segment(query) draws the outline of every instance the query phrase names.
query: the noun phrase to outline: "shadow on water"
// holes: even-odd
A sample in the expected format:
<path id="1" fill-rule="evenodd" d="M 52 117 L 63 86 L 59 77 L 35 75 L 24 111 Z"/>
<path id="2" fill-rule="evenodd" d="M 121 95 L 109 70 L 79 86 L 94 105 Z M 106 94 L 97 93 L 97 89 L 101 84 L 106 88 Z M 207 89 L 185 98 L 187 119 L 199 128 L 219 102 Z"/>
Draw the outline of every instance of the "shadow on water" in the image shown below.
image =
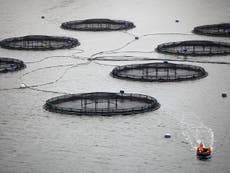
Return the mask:
<path id="1" fill-rule="evenodd" d="M 207 157 L 203 157 L 197 156 L 197 160 L 205 162 L 210 162 L 212 157 L 211 155 Z"/>

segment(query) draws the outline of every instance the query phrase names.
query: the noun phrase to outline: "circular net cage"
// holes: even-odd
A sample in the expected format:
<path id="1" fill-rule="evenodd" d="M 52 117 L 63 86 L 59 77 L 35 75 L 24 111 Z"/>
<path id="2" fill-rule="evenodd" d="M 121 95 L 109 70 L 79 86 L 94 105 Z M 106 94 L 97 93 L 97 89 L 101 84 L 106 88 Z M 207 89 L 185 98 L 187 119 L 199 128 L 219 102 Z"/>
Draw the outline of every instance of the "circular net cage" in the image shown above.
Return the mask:
<path id="1" fill-rule="evenodd" d="M 218 24 L 208 25 L 198 26 L 193 29 L 193 32 L 197 34 L 203 35 L 216 36 L 226 37 L 230 37 L 230 23 L 221 23 L 223 24 Z"/>
<path id="2" fill-rule="evenodd" d="M 122 30 L 126 30 L 130 29 L 135 28 L 135 26 L 132 22 L 119 20 L 101 19 L 88 19 L 86 20 L 79 20 L 62 23 L 61 28 L 70 30 L 87 31 L 111 31 Z"/>
<path id="3" fill-rule="evenodd" d="M 111 75 L 116 78 L 131 80 L 139 81 L 154 82 L 167 82 L 178 81 L 193 80 L 202 78 L 207 76 L 207 72 L 201 67 L 197 66 L 183 64 L 163 63 L 149 63 L 145 64 L 135 64 L 120 66 L 116 67 L 112 70 Z"/>
<path id="4" fill-rule="evenodd" d="M 117 93 L 97 92 L 92 93 L 88 93 L 78 94 L 66 95 L 52 98 L 46 101 L 44 108 L 49 111 L 54 112 L 67 114 L 84 115 L 100 115 L 104 116 L 119 115 L 126 115 L 146 112 L 151 111 L 158 109 L 160 105 L 155 98 L 146 95 L 127 93 Z"/>
<path id="5" fill-rule="evenodd" d="M 65 49 L 69 49 L 77 46 L 80 45 L 79 41 L 76 39 L 68 37 L 51 36 L 37 35 L 28 35 L 30 36 L 18 37 L 17 37 L 5 39 L 0 42 L 0 46 L 3 48 L 21 50 L 46 50 Z"/>
<path id="6" fill-rule="evenodd" d="M 208 56 L 221 55 L 225 55 L 230 54 L 230 45 L 229 43 L 219 42 L 210 41 L 198 40 L 192 40 L 188 41 L 174 42 L 165 43 L 158 45 L 156 49 L 159 53 L 170 54 L 176 55 L 191 56 Z"/>
<path id="7" fill-rule="evenodd" d="M 0 57 L 0 73 L 4 73 L 16 71 L 20 70 L 26 67 L 26 66 L 23 62 L 23 61 L 17 59 L 9 58 L 4 58 Z"/>

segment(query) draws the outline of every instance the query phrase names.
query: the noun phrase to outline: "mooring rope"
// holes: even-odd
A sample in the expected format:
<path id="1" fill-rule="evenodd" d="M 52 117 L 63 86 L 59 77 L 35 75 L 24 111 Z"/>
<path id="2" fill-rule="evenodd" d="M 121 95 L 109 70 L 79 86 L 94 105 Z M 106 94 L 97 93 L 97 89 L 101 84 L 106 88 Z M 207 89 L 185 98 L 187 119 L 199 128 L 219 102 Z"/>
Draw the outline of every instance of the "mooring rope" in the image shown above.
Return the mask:
<path id="1" fill-rule="evenodd" d="M 115 65 L 99 63 L 98 61 L 166 61 L 185 62 L 200 63 L 219 64 L 223 64 L 230 65 L 230 62 L 208 61 L 183 59 L 156 58 L 140 56 L 123 55 L 117 56 L 113 56 L 110 54 L 130 53 L 151 54 L 156 53 L 155 50 L 146 51 L 130 50 L 124 51 L 120 51 L 123 49 L 144 37 L 152 37 L 160 35 L 179 35 L 183 36 L 186 35 L 191 36 L 194 34 L 190 33 L 154 33 L 144 34 L 139 36 L 128 32 L 126 31 L 119 31 L 121 32 L 128 35 L 133 37 L 132 39 L 119 47 L 114 49 L 104 51 L 100 51 L 93 54 L 88 57 L 78 56 L 75 54 L 79 54 L 84 52 L 85 51 L 81 49 L 77 49 L 78 52 L 75 52 L 68 56 L 66 55 L 61 56 L 57 55 L 52 56 L 48 56 L 39 60 L 31 62 L 24 62 L 27 64 L 37 63 L 45 61 L 45 60 L 59 57 L 63 57 L 76 59 L 80 60 L 84 60 L 87 62 L 77 64 L 71 63 L 71 64 L 43 67 L 35 69 L 29 72 L 24 73 L 20 78 L 26 88 L 44 92 L 59 93 L 63 94 L 65 92 L 60 92 L 48 90 L 39 89 L 38 87 L 46 85 L 50 85 L 56 83 L 62 79 L 63 79 L 66 73 L 72 68 L 78 67 L 82 65 L 87 65 L 91 63 L 92 62 L 99 65 L 108 66 L 117 66 Z M 35 72 L 40 70 L 56 68 L 61 68 L 63 67 L 67 67 L 61 75 L 53 81 L 41 84 L 28 85 L 24 82 L 23 82 L 22 78 L 27 75 Z M 15 87 L 13 88 L 6 88 L 0 89 L 0 91 L 9 90 L 20 89 L 23 87 Z"/>
<path id="2" fill-rule="evenodd" d="M 126 55 L 122 56 L 103 56 L 95 57 L 95 60 L 102 61 L 168 61 L 181 62 L 185 62 L 200 63 L 217 64 L 221 64 L 230 65 L 230 62 L 216 61 L 205 61 L 197 60 L 181 59 L 175 59 L 163 58 L 165 59 L 159 58 L 142 57 L 140 56 L 131 56 Z M 119 58 L 120 57 L 122 58 Z"/>
<path id="3" fill-rule="evenodd" d="M 230 65 L 230 62 L 216 61 L 206 61 L 196 60 L 182 59 L 184 60 L 177 59 L 173 59 L 163 58 L 165 59 L 157 58 L 144 57 L 136 56 L 125 55 L 115 56 L 111 56 L 110 54 L 129 53 L 142 53 L 140 54 L 147 53 L 157 53 L 155 50 L 151 51 L 117 51 L 126 47 L 133 42 L 138 40 L 144 37 L 162 35 L 180 35 L 184 36 L 185 35 L 190 36 L 194 36 L 194 34 L 190 33 L 155 33 L 145 34 L 138 36 L 128 32 L 126 31 L 122 33 L 124 33 L 132 36 L 139 39 L 136 39 L 129 42 L 121 47 L 120 48 L 107 51 L 101 52 L 97 54 L 97 53 L 93 55 L 94 58 L 90 60 L 109 61 L 168 61 L 183 62 L 202 63 L 217 64 L 221 64 Z M 98 55 L 102 55 L 103 53 L 105 54 L 109 54 L 109 57 L 108 55 L 102 56 L 95 56 Z M 116 57 L 121 57 L 123 58 L 117 59 L 113 59 L 113 57 L 118 58 Z M 101 65 L 105 65 L 105 64 L 100 63 Z M 108 66 L 110 65 L 106 64 Z M 111 66 L 113 66 L 112 64 Z"/>
<path id="4" fill-rule="evenodd" d="M 95 60 L 95 56 L 105 54 L 110 54 L 127 53 L 156 53 L 155 50 L 145 51 L 120 51 L 120 50 L 125 48 L 129 45 L 139 40 L 144 37 L 152 36 L 165 35 L 187 35 L 191 36 L 194 34 L 190 33 L 153 33 L 141 35 L 140 36 L 130 33 L 126 31 L 124 32 L 125 31 L 121 32 L 132 36 L 133 37 L 135 38 L 131 40 L 126 43 L 120 47 L 118 47 L 118 48 L 105 51 L 101 51 L 90 56 L 89 60 Z"/>
<path id="5" fill-rule="evenodd" d="M 33 61 L 23 62 L 26 64 L 30 64 L 42 62 L 48 59 L 63 57 L 64 58 L 76 58 L 77 57 L 76 54 L 79 54 L 84 52 L 84 50 L 79 49 L 78 48 L 79 52 L 74 52 L 73 54 L 69 55 L 58 55 L 48 56 L 39 60 L 35 61 Z"/>
<path id="6" fill-rule="evenodd" d="M 32 88 L 43 86 L 52 84 L 56 83 L 61 80 L 70 69 L 73 68 L 84 65 L 87 65 L 91 62 L 84 62 L 86 63 L 72 64 L 63 65 L 51 66 L 42 68 L 36 69 L 30 72 L 24 74 L 23 76 L 25 76 L 34 72 L 37 71 L 45 69 L 53 68 L 62 67 L 69 67 L 67 68 L 66 68 L 62 74 L 56 79 L 53 81 L 51 81 L 46 83 L 31 85 L 27 85 L 22 79 L 22 83 L 26 85 L 27 87 Z"/>
<path id="7" fill-rule="evenodd" d="M 104 51 L 99 52 L 91 55 L 89 59 L 89 60 L 93 60 L 96 55 L 98 55 L 106 53 L 112 53 L 122 49 L 126 47 L 137 40 L 134 39 L 126 43 L 120 47 L 115 49 Z"/>

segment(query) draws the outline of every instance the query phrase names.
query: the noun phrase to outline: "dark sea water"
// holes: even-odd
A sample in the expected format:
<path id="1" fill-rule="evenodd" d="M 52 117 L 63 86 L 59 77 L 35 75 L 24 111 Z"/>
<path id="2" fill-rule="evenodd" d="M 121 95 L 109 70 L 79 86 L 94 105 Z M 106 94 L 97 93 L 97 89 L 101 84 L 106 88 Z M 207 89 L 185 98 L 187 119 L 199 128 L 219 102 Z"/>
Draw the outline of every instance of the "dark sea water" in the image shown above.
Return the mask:
<path id="1" fill-rule="evenodd" d="M 226 64 L 219 64 L 215 62 L 230 62 L 230 56 L 212 57 L 181 57 L 157 54 L 154 50 L 157 45 L 164 42 L 200 39 L 230 42 L 229 38 L 210 37 L 193 35 L 190 31 L 197 25 L 229 22 L 229 15 L 230 1 L 226 0 L 219 1 L 215 0 L 164 0 L 160 1 L 152 0 L 105 0 L 78 0 L 0 0 L 0 39 L 18 36 L 43 34 L 47 35 L 68 36 L 76 38 L 81 42 L 81 46 L 68 50 L 44 51 L 24 51 L 8 50 L 0 48 L 0 56 L 17 58 L 26 62 L 27 68 L 19 72 L 0 74 L 0 173 L 54 173 L 97 172 L 103 173 L 128 172 L 132 173 L 147 172 L 158 172 L 162 173 L 173 172 L 187 172 L 230 173 L 230 127 L 230 98 L 222 98 L 220 93 L 225 92 L 230 96 L 230 66 Z M 127 92 L 145 94 L 156 98 L 162 107 L 154 112 L 126 116 L 102 117 L 72 116 L 47 112 L 43 108 L 45 101 L 50 98 L 68 93 L 103 92 L 119 92 L 121 89 Z M 178 60 L 173 63 L 182 63 L 202 66 L 208 73 L 208 77 L 198 80 L 182 82 L 160 83 L 137 82 L 114 79 L 109 74 L 116 65 L 157 62 L 153 60 L 144 61 L 144 59 L 154 59 L 166 60 Z M 129 20 L 135 23 L 136 28 L 125 32 L 104 32 L 100 33 L 78 32 L 63 30 L 59 27 L 62 22 L 88 18 L 105 18 Z M 201 161 L 196 158 L 195 149 L 200 142 L 213 148 L 213 155 L 211 159 L 206 161 Z M 19 88 L 22 83 L 33 87 L 24 89 L 11 89 Z M 165 139 L 163 135 L 168 132 L 173 138 Z M 100 60 L 89 61 L 86 59 L 100 57 Z M 180 62 L 185 60 L 202 62 Z M 127 61 L 116 61 L 124 59 L 124 55 Z M 45 16 L 44 20 L 40 16 Z M 139 39 L 135 40 L 136 35 Z M 178 24 L 175 20 L 179 20 Z"/>

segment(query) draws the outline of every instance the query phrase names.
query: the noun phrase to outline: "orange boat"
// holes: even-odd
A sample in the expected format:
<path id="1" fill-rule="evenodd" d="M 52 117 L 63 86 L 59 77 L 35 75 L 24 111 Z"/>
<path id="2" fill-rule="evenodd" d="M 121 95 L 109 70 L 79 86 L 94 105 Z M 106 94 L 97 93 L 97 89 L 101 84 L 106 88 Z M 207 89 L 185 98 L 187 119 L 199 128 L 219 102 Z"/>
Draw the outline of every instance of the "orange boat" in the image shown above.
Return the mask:
<path id="1" fill-rule="evenodd" d="M 197 157 L 201 159 L 207 159 L 211 157 L 211 152 L 212 154 L 211 147 L 205 148 L 202 143 L 201 143 L 197 149 Z"/>

